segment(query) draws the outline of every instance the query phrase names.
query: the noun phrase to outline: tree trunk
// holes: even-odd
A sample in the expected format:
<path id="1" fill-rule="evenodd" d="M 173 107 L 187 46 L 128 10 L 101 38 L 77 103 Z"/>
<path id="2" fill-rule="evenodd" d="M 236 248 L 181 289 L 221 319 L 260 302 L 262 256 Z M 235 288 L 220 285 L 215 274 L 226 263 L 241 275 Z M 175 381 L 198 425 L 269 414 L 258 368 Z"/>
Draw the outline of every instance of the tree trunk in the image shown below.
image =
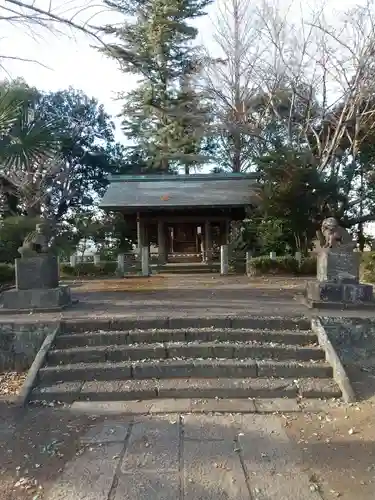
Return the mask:
<path id="1" fill-rule="evenodd" d="M 240 41 L 241 33 L 241 25 L 239 5 L 237 1 L 233 1 L 234 31 L 233 35 L 234 39 L 234 82 L 233 80 L 234 88 L 234 102 L 235 106 L 234 117 L 235 124 L 234 141 L 233 163 L 232 167 L 233 171 L 237 173 L 241 171 L 241 133 L 240 129 L 242 120 L 243 103 L 241 97 L 241 39 Z"/>

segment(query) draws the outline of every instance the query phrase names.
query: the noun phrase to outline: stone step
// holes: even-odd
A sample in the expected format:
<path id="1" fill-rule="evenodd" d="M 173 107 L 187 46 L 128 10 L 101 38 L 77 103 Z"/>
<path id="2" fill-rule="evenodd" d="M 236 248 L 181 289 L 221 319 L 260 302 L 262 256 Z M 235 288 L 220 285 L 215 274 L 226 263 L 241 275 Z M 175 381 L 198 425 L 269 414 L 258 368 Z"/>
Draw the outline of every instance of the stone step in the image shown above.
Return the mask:
<path id="1" fill-rule="evenodd" d="M 229 329 L 268 330 L 298 330 L 309 331 L 311 328 L 311 323 L 309 319 L 302 317 L 258 317 L 254 316 L 246 317 L 236 317 L 225 316 L 221 317 L 209 317 L 193 318 L 187 317 L 153 318 L 149 319 L 143 318 L 139 318 L 89 319 L 66 319 L 61 322 L 61 333 L 65 334 L 95 332 L 109 332 L 113 331 L 122 332 L 127 332 L 135 330 L 204 330 L 208 329 L 225 330 Z"/>
<path id="2" fill-rule="evenodd" d="M 35 388 L 31 396 L 31 401 L 43 401 L 48 402 L 57 401 L 70 404 L 76 401 L 122 401 L 164 399 L 211 398 L 242 399 L 261 398 L 269 399 L 280 398 L 293 398 L 300 396 L 307 398 L 318 398 L 323 399 L 341 397 L 341 392 L 333 380 L 324 378 L 316 380 L 306 379 L 302 381 L 297 381 L 291 378 L 287 379 L 270 379 L 266 378 L 244 379 L 231 378 L 205 379 L 183 378 L 185 379 L 151 380 L 122 380 L 86 382 L 68 382 Z"/>
<path id="3" fill-rule="evenodd" d="M 58 382 L 123 380 L 127 379 L 170 378 L 218 378 L 222 377 L 229 378 L 264 377 L 307 378 L 311 377 L 326 378 L 332 377 L 332 368 L 328 363 L 319 361 L 313 362 L 306 362 L 265 360 L 257 361 L 250 359 L 240 360 L 236 359 L 212 360 L 200 360 L 196 359 L 176 360 L 165 359 L 167 360 L 151 360 L 132 362 L 127 361 L 114 363 L 104 362 L 100 363 L 81 363 L 42 367 L 38 373 L 39 383 L 48 384 Z"/>
<path id="4" fill-rule="evenodd" d="M 267 359 L 290 360 L 300 360 L 304 361 L 324 359 L 325 355 L 323 350 L 316 346 L 300 347 L 302 346 L 249 342 L 168 342 L 163 344 L 143 344 L 100 346 L 91 346 L 52 350 L 48 352 L 47 359 L 48 365 L 53 365 L 96 362 L 107 362 L 132 361 L 148 359 L 169 359 L 173 358 L 184 359 L 200 358 L 235 359 Z"/>
<path id="5" fill-rule="evenodd" d="M 218 266 L 209 267 L 199 266 L 194 267 L 192 266 L 185 266 L 176 266 L 165 268 L 166 267 L 157 268 L 157 273 L 162 275 L 165 274 L 180 274 L 184 275 L 199 274 L 216 274 L 220 272 L 220 267 Z"/>
<path id="6" fill-rule="evenodd" d="M 176 342 L 209 341 L 247 342 L 251 341 L 258 342 L 262 342 L 277 343 L 289 345 L 301 345 L 306 346 L 317 342 L 317 338 L 315 334 L 310 331 L 288 330 L 238 329 L 203 328 L 199 329 L 195 328 L 187 329 L 154 329 L 127 331 L 114 331 L 86 332 L 58 335 L 55 341 L 55 349 L 65 349 L 77 347 L 122 345 L 138 343 Z"/>

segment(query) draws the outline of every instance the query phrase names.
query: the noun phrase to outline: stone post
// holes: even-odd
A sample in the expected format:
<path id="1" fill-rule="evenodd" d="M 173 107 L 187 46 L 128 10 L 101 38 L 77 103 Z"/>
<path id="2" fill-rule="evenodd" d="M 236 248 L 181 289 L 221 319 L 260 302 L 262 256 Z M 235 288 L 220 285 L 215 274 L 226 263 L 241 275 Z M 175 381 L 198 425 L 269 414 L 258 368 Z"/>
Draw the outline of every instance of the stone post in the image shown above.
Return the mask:
<path id="1" fill-rule="evenodd" d="M 164 222 L 162 220 L 158 220 L 158 250 L 159 264 L 163 265 L 164 264 L 166 263 L 166 243 L 165 226 Z"/>
<path id="2" fill-rule="evenodd" d="M 149 247 L 147 246 L 142 246 L 141 251 L 141 270 L 142 276 L 148 276 L 150 275 L 149 262 Z"/>
<path id="3" fill-rule="evenodd" d="M 74 268 L 76 267 L 77 263 L 77 256 L 78 255 L 74 254 L 70 256 L 70 266 Z"/>
<path id="4" fill-rule="evenodd" d="M 99 254 L 95 254 L 93 257 L 94 261 L 94 265 L 98 266 L 99 264 L 100 266 L 100 256 Z"/>
<path id="5" fill-rule="evenodd" d="M 125 255 L 123 254 L 118 254 L 117 259 L 117 271 L 121 274 L 123 274 L 125 270 Z"/>
<path id="6" fill-rule="evenodd" d="M 269 256 L 271 260 L 276 260 L 276 252 L 271 251 Z"/>
<path id="7" fill-rule="evenodd" d="M 302 260 L 302 256 L 301 252 L 295 252 L 295 258 L 298 263 L 299 267 L 301 264 Z"/>
<path id="8" fill-rule="evenodd" d="M 252 257 L 252 252 L 250 251 L 246 251 L 246 272 L 247 276 L 251 275 L 250 270 L 250 265 Z"/>
<path id="9" fill-rule="evenodd" d="M 228 275 L 229 271 L 229 266 L 228 249 L 228 245 L 222 245 L 220 249 L 220 269 L 221 275 Z"/>

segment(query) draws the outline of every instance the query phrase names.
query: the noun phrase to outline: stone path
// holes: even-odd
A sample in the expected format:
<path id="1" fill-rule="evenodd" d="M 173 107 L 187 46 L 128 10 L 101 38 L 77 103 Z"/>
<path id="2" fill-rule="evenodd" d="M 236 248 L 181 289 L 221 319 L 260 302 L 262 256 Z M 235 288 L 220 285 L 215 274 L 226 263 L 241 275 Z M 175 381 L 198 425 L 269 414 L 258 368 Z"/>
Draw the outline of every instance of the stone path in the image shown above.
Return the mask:
<path id="1" fill-rule="evenodd" d="M 286 434 L 280 416 L 255 414 L 247 415 L 174 415 L 139 416 L 106 421 L 93 427 L 82 439 L 83 452 L 67 464 L 60 478 L 46 495 L 46 500 L 258 500 L 322 500 L 318 490 L 310 481 L 308 473 L 303 468 L 301 456 Z"/>
<path id="2" fill-rule="evenodd" d="M 163 287 L 154 287 L 153 278 L 147 278 L 150 288 L 133 289 L 129 288 L 127 279 L 114 279 L 67 282 L 72 288 L 73 298 L 78 299 L 80 303 L 61 312 L 24 314 L 16 316 L 0 310 L 2 322 L 22 322 L 57 321 L 63 319 L 85 318 L 89 316 L 93 318 L 108 318 L 127 317 L 131 318 L 194 317 L 270 315 L 292 316 L 297 315 L 308 316 L 320 314 L 316 311 L 311 311 L 302 302 L 302 295 L 306 282 L 304 278 L 285 278 L 279 277 L 250 279 L 244 276 L 233 276 L 223 277 L 208 274 L 203 276 L 195 275 L 168 276 Z M 324 315 L 374 317 L 374 311 L 367 309 L 359 312 L 351 310 L 345 311 L 336 310 L 324 311 Z"/>

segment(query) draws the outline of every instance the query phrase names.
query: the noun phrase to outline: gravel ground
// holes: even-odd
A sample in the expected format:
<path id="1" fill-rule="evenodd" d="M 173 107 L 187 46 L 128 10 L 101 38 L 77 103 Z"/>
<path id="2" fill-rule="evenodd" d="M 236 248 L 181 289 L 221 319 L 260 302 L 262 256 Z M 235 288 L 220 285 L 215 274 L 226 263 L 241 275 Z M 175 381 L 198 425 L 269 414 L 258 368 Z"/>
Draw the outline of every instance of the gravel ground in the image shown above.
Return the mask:
<path id="1" fill-rule="evenodd" d="M 301 449 L 304 465 L 309 470 L 314 482 L 321 491 L 324 500 L 339 498 L 351 500 L 374 500 L 375 494 L 375 401 L 368 401 L 364 403 L 349 405 L 342 405 L 317 414 L 304 413 L 291 415 L 285 418 L 285 425 L 288 436 L 296 442 Z"/>
<path id="2" fill-rule="evenodd" d="M 83 452 L 83 448 L 79 443 L 79 437 L 88 430 L 90 426 L 95 424 L 95 417 L 83 416 L 76 416 L 57 408 L 37 408 L 31 407 L 24 411 L 15 408 L 11 406 L 0 403 L 0 500 L 43 500 L 44 492 L 55 480 L 61 472 L 66 462 Z"/>
<path id="3" fill-rule="evenodd" d="M 11 372 L 6 372 L 0 373 L 0 396 L 13 396 L 18 394 L 23 384 L 26 377 L 27 373 L 21 373 L 15 372 L 9 371 Z"/>

